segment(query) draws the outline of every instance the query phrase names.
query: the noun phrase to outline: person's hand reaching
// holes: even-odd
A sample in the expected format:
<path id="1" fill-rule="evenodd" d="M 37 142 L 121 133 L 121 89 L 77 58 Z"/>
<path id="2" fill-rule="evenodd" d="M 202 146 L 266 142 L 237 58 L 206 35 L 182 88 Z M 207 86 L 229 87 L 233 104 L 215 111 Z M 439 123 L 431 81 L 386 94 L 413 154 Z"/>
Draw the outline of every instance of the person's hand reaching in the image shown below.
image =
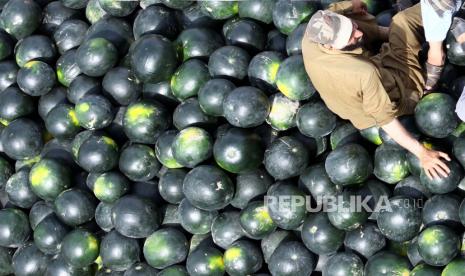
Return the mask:
<path id="1" fill-rule="evenodd" d="M 447 177 L 451 171 L 446 164 L 442 159 L 449 161 L 451 160 L 449 156 L 446 153 L 425 148 L 423 148 L 418 157 L 422 168 L 430 179 L 437 178 Z"/>

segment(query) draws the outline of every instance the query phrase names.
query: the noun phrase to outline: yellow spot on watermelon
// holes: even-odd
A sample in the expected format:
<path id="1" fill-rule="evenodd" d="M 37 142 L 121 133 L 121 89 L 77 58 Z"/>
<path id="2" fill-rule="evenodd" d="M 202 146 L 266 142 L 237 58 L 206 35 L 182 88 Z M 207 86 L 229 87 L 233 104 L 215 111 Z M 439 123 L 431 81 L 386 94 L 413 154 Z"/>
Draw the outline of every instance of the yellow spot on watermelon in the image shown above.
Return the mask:
<path id="1" fill-rule="evenodd" d="M 214 256 L 210 258 L 208 264 L 209 262 L 208 268 L 212 270 L 223 270 L 224 268 L 224 264 L 223 257 L 221 256 Z"/>
<path id="2" fill-rule="evenodd" d="M 436 234 L 437 235 L 440 231 L 436 229 L 429 229 L 425 231 L 422 236 L 422 242 L 423 240 L 426 244 L 430 245 L 434 244 L 438 242 Z"/>
<path id="3" fill-rule="evenodd" d="M 105 136 L 102 137 L 102 138 L 105 144 L 109 145 L 115 148 L 117 148 L 118 147 L 116 143 L 112 138 Z"/>
<path id="4" fill-rule="evenodd" d="M 30 181 L 32 186 L 39 186 L 43 181 L 45 179 L 49 177 L 50 173 L 50 172 L 46 165 L 40 164 L 39 165 L 35 167 L 31 170 L 30 177 Z"/>
<path id="5" fill-rule="evenodd" d="M 64 85 L 66 84 L 64 77 L 64 76 L 63 72 L 61 68 L 57 68 L 57 77 L 60 83 Z"/>
<path id="6" fill-rule="evenodd" d="M 88 111 L 89 111 L 90 107 L 90 105 L 89 104 L 84 102 L 85 103 L 81 103 L 76 106 L 76 111 L 80 113 L 84 113 Z"/>
<path id="7" fill-rule="evenodd" d="M 70 110 L 68 113 L 68 115 L 72 123 L 77 126 L 79 125 L 79 122 L 77 118 L 76 113 L 74 110 Z"/>
<path id="8" fill-rule="evenodd" d="M 24 68 L 30 69 L 34 67 L 34 66 L 40 62 L 36 61 L 28 61 L 24 66 Z"/>
<path id="9" fill-rule="evenodd" d="M 261 206 L 263 207 L 256 208 L 254 214 L 254 218 L 258 220 L 260 223 L 265 224 L 269 224 L 273 223 L 273 222 L 266 207 L 265 206 Z"/>
<path id="10" fill-rule="evenodd" d="M 97 251 L 99 249 L 99 245 L 98 241 L 93 235 L 89 235 L 87 238 L 87 245 L 89 250 Z"/>
<path id="11" fill-rule="evenodd" d="M 97 178 L 94 184 L 93 190 L 95 195 L 99 198 L 105 195 L 107 188 L 107 183 L 104 176 L 101 176 Z"/>
<path id="12" fill-rule="evenodd" d="M 281 63 L 274 62 L 270 64 L 269 69 L 269 75 L 270 79 L 274 82 L 276 82 L 276 77 L 280 64 Z"/>
<path id="13" fill-rule="evenodd" d="M 142 104 L 135 104 L 127 109 L 126 113 L 126 117 L 129 123 L 134 123 L 141 119 L 147 118 L 151 116 L 154 112 L 155 111 L 153 108 L 145 106 Z"/>
<path id="14" fill-rule="evenodd" d="M 1 118 L 0 119 L 0 124 L 5 125 L 3 126 L 8 126 L 9 122 L 8 120 Z"/>
<path id="15" fill-rule="evenodd" d="M 27 165 L 31 165 L 36 163 L 40 161 L 40 155 L 39 155 L 35 156 L 35 157 L 23 160 L 23 164 Z"/>
<path id="16" fill-rule="evenodd" d="M 204 133 L 200 128 L 194 127 L 190 127 L 181 131 L 180 136 L 181 139 L 193 140 L 197 140 L 204 137 Z"/>
<path id="17" fill-rule="evenodd" d="M 224 254 L 224 259 L 227 260 L 233 260 L 241 256 L 242 252 L 243 251 L 239 248 L 235 247 L 230 247 L 232 248 L 227 249 Z"/>
<path id="18" fill-rule="evenodd" d="M 292 96 L 292 92 L 290 88 L 279 80 L 277 80 L 276 84 L 279 90 L 280 90 L 282 94 L 291 99 L 293 99 Z"/>
<path id="19" fill-rule="evenodd" d="M 95 263 L 98 265 L 98 269 L 101 269 L 103 266 L 103 262 L 101 256 L 99 255 L 95 261 Z"/>

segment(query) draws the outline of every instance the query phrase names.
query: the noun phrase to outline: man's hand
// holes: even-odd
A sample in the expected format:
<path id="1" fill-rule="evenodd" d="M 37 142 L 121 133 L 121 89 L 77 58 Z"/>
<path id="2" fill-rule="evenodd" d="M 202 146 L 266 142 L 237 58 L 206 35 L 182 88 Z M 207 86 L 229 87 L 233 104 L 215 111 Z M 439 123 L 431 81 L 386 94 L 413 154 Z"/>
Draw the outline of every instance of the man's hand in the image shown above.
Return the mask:
<path id="1" fill-rule="evenodd" d="M 447 154 L 443 152 L 428 149 L 422 146 L 422 149 L 418 155 L 420 162 L 421 166 L 424 170 L 427 176 L 431 179 L 436 178 L 447 177 L 450 172 L 450 170 L 446 164 L 441 158 L 445 159 L 445 160 L 449 161 L 451 160 Z"/>
<path id="2" fill-rule="evenodd" d="M 352 0 L 352 12 L 355 14 L 360 14 L 365 15 L 367 12 L 367 7 L 365 3 L 361 0 Z"/>

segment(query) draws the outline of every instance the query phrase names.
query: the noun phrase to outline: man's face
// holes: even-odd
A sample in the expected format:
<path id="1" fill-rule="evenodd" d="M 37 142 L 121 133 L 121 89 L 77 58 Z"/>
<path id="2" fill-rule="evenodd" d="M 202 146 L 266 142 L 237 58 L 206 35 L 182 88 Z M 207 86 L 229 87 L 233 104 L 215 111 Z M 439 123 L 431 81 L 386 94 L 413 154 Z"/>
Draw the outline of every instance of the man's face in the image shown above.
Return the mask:
<path id="1" fill-rule="evenodd" d="M 363 36 L 363 32 L 362 31 L 358 29 L 358 26 L 356 22 L 352 21 L 353 27 L 352 33 L 348 42 L 348 45 L 346 46 L 353 45 L 358 45 L 361 41 Z"/>

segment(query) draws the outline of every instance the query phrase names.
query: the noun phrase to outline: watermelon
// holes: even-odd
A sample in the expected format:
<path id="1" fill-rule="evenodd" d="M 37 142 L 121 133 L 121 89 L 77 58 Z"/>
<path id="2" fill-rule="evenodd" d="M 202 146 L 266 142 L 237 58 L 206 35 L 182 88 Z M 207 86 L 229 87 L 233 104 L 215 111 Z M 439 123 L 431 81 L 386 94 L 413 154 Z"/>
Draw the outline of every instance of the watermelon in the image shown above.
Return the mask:
<path id="1" fill-rule="evenodd" d="M 265 152 L 264 163 L 269 174 L 277 180 L 281 180 L 293 177 L 298 175 L 308 166 L 310 155 L 303 143 L 291 136 L 284 136 L 273 142 L 270 147 L 269 146 Z"/>
<path id="2" fill-rule="evenodd" d="M 447 50 L 447 57 L 450 62 L 451 63 L 458 66 L 464 66 L 465 64 L 465 50 L 463 47 L 463 45 L 457 42 L 453 34 L 449 32 L 446 38 L 446 44 L 445 46 Z"/>
<path id="3" fill-rule="evenodd" d="M 116 143 L 113 139 L 107 136 L 101 135 L 92 135 L 84 140 L 78 149 L 77 156 L 77 160 L 80 166 L 85 170 L 92 173 L 102 173 L 110 170 L 114 168 L 118 165 L 119 151 L 118 145 Z"/>
<path id="4" fill-rule="evenodd" d="M 186 259 L 188 251 L 188 241 L 182 232 L 174 228 L 165 228 L 157 231 L 152 234 L 145 240 L 143 250 L 144 256 L 148 264 L 155 268 L 162 269 L 174 264 L 182 262 Z"/>
<path id="5" fill-rule="evenodd" d="M 463 177 L 463 170 L 457 162 L 453 160 L 449 162 L 446 161 L 446 165 L 449 167 L 450 171 L 449 175 L 446 177 L 436 178 L 430 179 L 426 174 L 424 170 L 422 170 L 420 176 L 420 180 L 421 184 L 428 188 L 432 193 L 443 194 L 448 193 L 454 190 L 458 186 L 460 181 Z"/>
<path id="6" fill-rule="evenodd" d="M 252 52 L 256 52 L 264 50 L 266 39 L 266 35 L 262 27 L 258 23 L 253 20 L 241 18 L 236 18 L 229 19 L 223 26 L 223 34 L 225 38 L 227 45 L 231 45 L 238 46 Z"/>
<path id="7" fill-rule="evenodd" d="M 457 254 L 459 250 L 460 246 L 460 241 L 457 235 L 449 228 L 445 226 L 441 225 L 435 225 L 425 228 L 418 237 L 418 250 L 424 262 L 430 265 L 437 266 L 443 266 L 449 263 Z"/>
<path id="8" fill-rule="evenodd" d="M 132 239 L 121 235 L 115 231 L 111 231 L 105 235 L 101 241 L 100 246 L 100 255 L 102 262 L 102 264 L 106 267 L 116 271 L 122 271 L 126 270 L 139 260 L 139 252 L 140 250 L 139 245 L 136 239 Z"/>
<path id="9" fill-rule="evenodd" d="M 209 134 L 204 130 L 200 128 L 196 127 L 187 127 L 178 133 L 174 139 L 172 146 L 173 155 L 176 161 L 183 166 L 193 168 L 198 164 L 208 159 L 212 154 L 212 140 Z"/>
<path id="10" fill-rule="evenodd" d="M 220 21 L 214 19 L 203 13 L 199 5 L 190 5 L 177 13 L 176 16 L 179 23 L 184 29 L 196 28 L 209 27 L 215 27 Z M 183 1 L 184 3 L 187 1 Z M 148 0 L 146 1 L 152 1 Z"/>
<path id="11" fill-rule="evenodd" d="M 97 206 L 95 212 L 95 221 L 98 226 L 107 233 L 113 229 L 114 225 L 111 219 L 111 210 L 114 204 L 115 203 L 110 203 L 100 202 Z"/>
<path id="12" fill-rule="evenodd" d="M 365 224 L 354 230 L 347 232 L 345 237 L 344 242 L 345 247 L 350 249 L 358 253 L 367 259 L 381 250 L 385 247 L 386 243 L 386 239 L 375 224 L 370 222 L 365 223 Z"/>
<path id="13" fill-rule="evenodd" d="M 166 201 L 170 203 L 175 204 L 179 203 L 184 197 L 183 190 L 182 192 L 183 181 L 188 171 L 181 169 L 168 169 L 160 175 L 158 186 L 158 189 L 161 197 Z"/>
<path id="14" fill-rule="evenodd" d="M 264 122 L 270 111 L 270 104 L 266 95 L 259 89 L 249 86 L 243 86 L 245 87 L 240 87 L 233 90 L 223 99 L 223 111 L 225 117 L 231 125 L 238 127 L 245 128 L 255 127 L 262 124 Z M 249 99 L 244 102 L 243 99 Z"/>
<path id="15" fill-rule="evenodd" d="M 223 38 L 219 34 L 208 28 L 192 28 L 183 30 L 176 40 L 175 43 L 179 56 L 181 57 L 183 61 L 193 58 L 207 59 L 214 51 L 224 45 Z"/>
<path id="16" fill-rule="evenodd" d="M 46 217 L 54 212 L 53 207 L 50 203 L 43 201 L 37 201 L 31 208 L 29 212 L 29 223 L 32 229 L 33 231 L 39 223 Z"/>
<path id="17" fill-rule="evenodd" d="M 47 255 L 41 252 L 34 243 L 28 243 L 17 250 L 14 254 L 12 258 L 12 264 L 14 275 L 43 275 L 47 267 L 48 259 Z"/>
<path id="18" fill-rule="evenodd" d="M 108 98 L 113 100 L 117 103 L 121 105 L 128 105 L 135 102 L 140 95 L 142 91 L 142 85 L 139 80 L 135 77 L 133 72 L 129 69 L 125 67 L 114 67 L 108 71 L 105 75 L 101 84 L 105 94 L 111 96 Z"/>
<path id="19" fill-rule="evenodd" d="M 13 173 L 14 172 L 12 167 L 8 161 L 4 158 L 1 155 L 0 157 L 0 189 L 3 189 L 8 180 Z M 1 133 L 1 129 L 0 131 Z"/>
<path id="20" fill-rule="evenodd" d="M 269 211 L 265 205 L 264 201 L 250 201 L 247 205 L 240 213 L 240 224 L 246 234 L 247 237 L 254 239 L 260 239 L 269 234 L 275 230 L 277 226 L 271 218 Z"/>
<path id="21" fill-rule="evenodd" d="M 237 240 L 244 236 L 244 234 L 240 225 L 240 213 L 235 211 L 229 211 L 218 214 L 213 220 L 211 226 L 211 235 L 214 243 L 224 249 L 228 248 Z"/>
<path id="22" fill-rule="evenodd" d="M 189 275 L 195 276 L 206 275 L 217 276 L 224 275 L 225 269 L 223 257 L 223 253 L 214 247 L 206 245 L 201 245 L 197 248 L 187 257 L 186 266 Z"/>
<path id="23" fill-rule="evenodd" d="M 75 108 L 76 116 L 81 126 L 87 129 L 101 129 L 107 127 L 112 122 L 113 118 L 113 108 L 110 102 L 104 97 L 96 95 L 90 95 L 82 98 L 76 103 Z"/>
<path id="24" fill-rule="evenodd" d="M 183 166 L 177 163 L 173 156 L 172 150 L 171 146 L 174 139 L 178 132 L 175 130 L 168 130 L 161 134 L 158 138 L 155 145 L 155 153 L 158 161 L 166 167 L 172 169 L 179 168 Z"/>
<path id="25" fill-rule="evenodd" d="M 144 83 L 142 90 L 142 97 L 146 99 L 150 99 L 158 101 L 166 106 L 173 107 L 180 103 L 179 101 L 172 93 L 169 81 L 163 81 L 158 83 Z"/>
<path id="26" fill-rule="evenodd" d="M 63 257 L 59 256 L 52 259 L 47 263 L 47 267 L 45 273 L 46 276 L 57 275 L 74 275 L 91 276 L 93 271 L 92 265 L 90 266 L 85 267 L 81 268 L 77 268 L 70 265 L 65 261 Z"/>
<path id="27" fill-rule="evenodd" d="M 69 168 L 62 164 L 56 160 L 52 159 L 43 159 L 38 162 L 34 164 L 30 171 L 29 175 L 29 179 L 31 186 L 32 191 L 39 197 L 45 200 L 50 201 L 54 200 L 60 193 L 71 186 L 71 174 Z"/>
<path id="28" fill-rule="evenodd" d="M 0 61 L 0 91 L 4 90 L 8 87 L 16 83 L 16 79 L 18 70 L 18 66 L 17 65 L 14 61 L 10 60 L 6 60 L 4 61 Z"/>
<path id="29" fill-rule="evenodd" d="M 98 0 L 100 5 L 104 11 L 105 10 L 109 15 L 120 17 L 123 17 L 128 15 L 132 13 L 136 8 L 138 6 L 136 2 L 129 1 L 121 3 L 115 3 L 114 1 L 108 0 Z"/>
<path id="30" fill-rule="evenodd" d="M 364 275 L 368 276 L 383 275 L 409 275 L 410 269 L 410 265 L 409 261 L 405 258 L 394 254 L 388 251 L 381 251 L 369 258 L 366 264 L 365 263 Z"/>
<path id="31" fill-rule="evenodd" d="M 87 40 L 82 44 L 79 47 L 76 52 L 76 61 L 79 68 L 83 73 L 89 76 L 96 77 L 103 76 L 110 69 L 116 64 L 118 53 L 116 46 L 111 43 L 111 42 L 104 38 L 94 38 Z"/>
<path id="32" fill-rule="evenodd" d="M 69 87 L 70 83 L 79 75 L 82 73 L 79 67 L 76 62 L 76 49 L 72 49 L 67 51 L 58 59 L 56 63 L 56 67 L 57 79 L 59 83 L 66 87 Z"/>
<path id="33" fill-rule="evenodd" d="M 309 276 L 313 270 L 316 263 L 316 256 L 309 251 L 301 242 L 295 241 L 286 241 L 279 245 L 271 256 L 269 262 L 269 269 L 272 275 L 296 275 Z"/>
<path id="34" fill-rule="evenodd" d="M 287 241 L 295 240 L 295 237 L 292 231 L 281 230 L 277 229 L 277 230 L 264 237 L 261 241 L 261 247 L 264 259 L 266 263 L 270 263 L 269 262 L 271 256 L 279 245 L 284 242 Z"/>
<path id="35" fill-rule="evenodd" d="M 382 144 L 376 149 L 374 159 L 374 170 L 373 172 L 377 178 L 384 182 L 391 184 L 394 184 L 402 180 L 409 175 L 408 163 L 406 156 L 406 152 L 404 149 L 386 144 Z"/>
<path id="36" fill-rule="evenodd" d="M 351 191 L 346 190 L 339 194 L 334 204 L 337 204 L 337 208 L 330 208 L 327 212 L 328 218 L 333 226 L 337 228 L 342 230 L 349 231 L 356 229 L 362 225 L 368 219 L 369 215 L 367 211 L 361 205 L 360 208 L 355 207 L 353 201 L 353 197 L 360 196 L 356 193 Z"/>
<path id="37" fill-rule="evenodd" d="M 360 130 L 360 133 L 362 137 L 376 145 L 380 146 L 383 142 L 380 135 L 380 128 L 376 126 L 374 126 L 372 127 Z"/>
<path id="38" fill-rule="evenodd" d="M 238 12 L 238 2 L 236 1 L 226 1 L 216 0 L 213 0 L 209 1 L 205 1 L 199 2 L 199 5 L 203 13 L 214 19 L 226 19 L 231 17 L 237 14 Z"/>
<path id="39" fill-rule="evenodd" d="M 225 271 L 230 275 L 248 275 L 256 272 L 262 267 L 263 258 L 259 248 L 255 244 L 250 241 L 244 240 L 234 242 L 231 246 L 230 245 L 224 253 L 224 258 Z"/>
<path id="40" fill-rule="evenodd" d="M 180 223 L 183 228 L 188 232 L 194 234 L 206 234 L 210 232 L 212 223 L 214 219 L 219 213 L 216 211 L 208 211 L 197 208 L 190 203 L 187 199 L 183 199 L 179 205 L 179 213 Z"/>
<path id="41" fill-rule="evenodd" d="M 15 54 L 15 58 L 16 62 L 19 67 L 23 67 L 27 62 L 35 60 L 39 60 L 47 63 L 51 63 L 55 61 L 56 52 L 56 48 L 53 42 L 49 37 L 42 35 L 33 35 L 27 37 L 22 40 L 16 45 Z"/>
<path id="42" fill-rule="evenodd" d="M 62 223 L 56 215 L 52 214 L 43 219 L 35 228 L 33 234 L 34 242 L 38 249 L 45 254 L 52 255 L 59 254 L 62 241 L 69 231 L 69 227 Z"/>
<path id="43" fill-rule="evenodd" d="M 173 113 L 173 123 L 175 127 L 179 130 L 181 130 L 189 126 L 210 127 L 216 123 L 217 119 L 204 113 L 202 110 L 198 100 L 194 97 L 195 98 L 190 98 L 186 100 L 177 106 Z"/>
<path id="44" fill-rule="evenodd" d="M 62 54 L 71 49 L 76 48 L 81 44 L 84 39 L 86 31 L 89 27 L 88 23 L 84 21 L 77 19 L 68 19 L 58 25 L 56 29 L 53 34 L 53 38 L 60 54 Z"/>
<path id="45" fill-rule="evenodd" d="M 465 169 L 465 138 L 456 138 L 453 144 L 453 153 L 456 158 Z"/>
<path id="46" fill-rule="evenodd" d="M 7 87 L 2 93 L 1 91 L 2 101 L 0 104 L 0 118 L 7 121 L 13 121 L 13 120 L 30 114 L 34 112 L 34 108 L 33 101 L 32 97 L 24 93 L 16 87 Z"/>
<path id="47" fill-rule="evenodd" d="M 306 100 L 310 98 L 316 91 L 307 74 L 304 66 L 303 59 L 302 55 L 294 55 L 283 60 L 279 67 L 278 71 L 276 75 L 276 84 L 278 89 L 287 97 L 292 100 Z M 301 3 L 307 3 L 306 1 Z"/>
<path id="48" fill-rule="evenodd" d="M 333 226 L 325 213 L 320 212 L 310 214 L 306 217 L 302 226 L 301 233 L 301 237 L 306 247 L 316 254 L 327 254 L 335 252 L 343 245 L 345 232 Z"/>
<path id="49" fill-rule="evenodd" d="M 207 65 L 203 62 L 197 59 L 190 59 L 183 63 L 176 71 L 171 78 L 171 89 L 174 96 L 180 100 L 184 100 L 190 97 L 196 96 L 199 90 L 210 78 Z"/>
<path id="50" fill-rule="evenodd" d="M 307 23 L 303 23 L 299 25 L 290 33 L 291 34 L 287 37 L 286 44 L 286 51 L 289 56 L 294 55 L 298 55 L 302 54 L 302 48 L 301 50 L 302 40 L 307 27 Z"/>
<path id="51" fill-rule="evenodd" d="M 29 0 L 14 0 L 12 1 L 8 1 L 5 6 L 4 6 L 0 15 L 0 22 L 4 30 L 8 33 L 13 36 L 18 40 L 26 37 L 30 35 L 39 27 L 41 20 L 42 16 L 42 12 L 40 7 L 35 1 Z"/>
<path id="52" fill-rule="evenodd" d="M 29 169 L 23 169 L 11 175 L 5 185 L 5 192 L 7 193 L 9 202 L 10 202 L 19 207 L 24 208 L 31 208 L 35 202 L 37 202 L 39 199 L 33 192 L 30 186 L 29 177 Z"/>
<path id="53" fill-rule="evenodd" d="M 271 125 L 272 128 L 281 131 L 287 130 L 292 127 L 296 126 L 296 116 L 299 106 L 300 105 L 298 101 L 294 101 L 286 97 L 280 93 L 275 93 L 270 98 L 271 108 L 268 116 L 266 122 Z"/>
<path id="54" fill-rule="evenodd" d="M 327 157 L 325 163 L 325 168 L 328 175 L 333 183 L 343 185 L 351 185 L 360 183 L 364 181 L 369 177 L 373 170 L 372 160 L 367 151 L 361 145 L 350 143 L 339 147 L 332 151 Z"/>
<path id="55" fill-rule="evenodd" d="M 160 221 L 159 213 L 156 205 L 147 199 L 132 195 L 126 195 L 117 200 L 111 211 L 111 217 L 116 231 L 118 231 L 123 236 L 131 238 L 144 238 L 148 236 L 159 227 Z M 136 214 L 136 219 L 134 219 Z"/>
<path id="56" fill-rule="evenodd" d="M 198 91 L 198 99 L 200 107 L 205 114 L 212 116 L 224 116 L 223 107 L 223 102 L 229 93 L 236 88 L 234 84 L 230 81 L 225 79 L 211 79 L 204 84 Z"/>
<path id="57" fill-rule="evenodd" d="M 301 23 L 309 20 L 310 16 L 316 11 L 316 7 L 315 3 L 311 2 L 304 1 L 300 1 L 278 0 L 273 10 L 273 20 L 274 24 L 282 33 L 287 35 L 291 34 L 294 29 Z"/>
<path id="58" fill-rule="evenodd" d="M 9 249 L 2 247 L 0 249 L 0 275 L 8 275 L 13 273 L 12 260 L 12 254 L 11 254 Z"/>
<path id="59" fill-rule="evenodd" d="M 67 224 L 67 225 L 74 226 L 80 225 L 93 219 L 95 212 L 96 205 L 92 196 L 87 191 L 74 188 L 61 192 L 57 197 L 54 202 L 54 207 L 56 215 L 60 218 L 60 220 Z"/>
<path id="60" fill-rule="evenodd" d="M 386 208 L 381 209 L 377 218 L 377 224 L 379 229 L 388 239 L 399 242 L 404 242 L 410 240 L 418 234 L 421 226 L 421 212 L 416 202 L 411 198 L 403 196 L 397 196 L 389 199 L 389 202 L 386 202 Z"/>
<path id="61" fill-rule="evenodd" d="M 238 13 L 241 18 L 251 18 L 269 25 L 273 20 L 273 11 L 275 4 L 276 0 L 267 1 L 255 0 L 251 0 L 249 1 L 239 1 L 238 8 Z"/>
<path id="62" fill-rule="evenodd" d="M 272 183 L 272 179 L 270 175 L 261 169 L 257 169 L 249 172 L 239 173 L 236 178 L 236 189 L 235 194 L 231 202 L 231 205 L 237 208 L 243 209 L 247 204 L 251 200 L 256 197 L 265 194 L 269 187 Z"/>
<path id="63" fill-rule="evenodd" d="M 41 96 L 38 102 L 37 110 L 42 120 L 44 120 L 49 112 L 55 107 L 60 104 L 68 102 L 67 101 L 67 92 L 65 88 L 63 87 L 55 87 L 57 88 L 53 88 L 50 92 L 45 95 Z"/>
<path id="64" fill-rule="evenodd" d="M 435 195 L 427 200 L 424 204 L 422 211 L 422 215 L 423 225 L 428 226 L 438 224 L 448 225 L 452 227 L 460 226 L 461 224 L 459 214 L 460 201 L 459 198 L 452 194 L 446 194 L 444 195 Z"/>
<path id="65" fill-rule="evenodd" d="M 71 81 L 67 90 L 67 97 L 68 101 L 75 104 L 82 98 L 87 95 L 100 94 L 101 92 L 101 85 L 97 78 L 88 77 L 88 76 L 81 74 Z"/>
<path id="66" fill-rule="evenodd" d="M 0 231 L 0 246 L 4 247 L 13 248 L 17 248 L 25 244 L 31 232 L 27 215 L 22 211 L 18 209 L 8 208 L 0 210 Z"/>
<path id="67" fill-rule="evenodd" d="M 329 258 L 323 268 L 322 274 L 327 275 L 343 275 L 362 276 L 363 274 L 364 266 L 362 260 L 356 254 L 352 253 L 341 252 L 334 255 Z"/>
<path id="68" fill-rule="evenodd" d="M 228 176 L 220 169 L 216 167 L 207 165 L 200 165 L 191 170 L 185 177 L 183 183 L 183 192 L 185 196 L 191 204 L 198 208 L 209 211 L 221 209 L 230 203 L 234 194 L 234 185 Z"/>
<path id="69" fill-rule="evenodd" d="M 19 118 L 10 123 L 0 132 L 1 142 L 5 154 L 12 159 L 19 160 L 29 159 L 37 156 L 43 146 L 42 131 L 41 127 L 35 122 L 26 118 Z"/>
<path id="70" fill-rule="evenodd" d="M 317 163 L 319 164 L 312 165 L 307 168 L 300 174 L 299 179 L 299 184 L 307 190 L 317 201 L 317 203 L 325 197 L 331 196 L 335 196 L 342 191 L 342 186 L 337 184 L 332 183 L 326 171 L 323 163 Z"/>
<path id="71" fill-rule="evenodd" d="M 247 70 L 249 63 L 250 59 L 250 55 L 243 49 L 239 47 L 235 46 L 224 46 L 217 49 L 210 55 L 208 65 L 209 72 L 212 77 L 222 77 L 235 79 L 242 80 L 247 74 Z M 203 3 L 208 3 L 204 1 Z"/>
<path id="72" fill-rule="evenodd" d="M 178 32 L 178 24 L 175 19 L 175 15 L 174 11 L 160 5 L 153 5 L 144 9 L 139 12 L 134 20 L 133 26 L 133 30 L 135 39 L 138 39 L 143 36 L 149 34 L 159 34 L 171 39 L 175 38 Z"/>
<path id="73" fill-rule="evenodd" d="M 266 197 L 268 211 L 272 220 L 273 220 L 279 228 L 290 230 L 295 229 L 302 224 L 306 214 L 306 209 L 305 194 L 298 188 L 294 185 L 283 182 L 278 182 L 269 187 Z M 292 201 L 289 204 L 281 202 L 283 198 L 288 198 Z"/>
<path id="74" fill-rule="evenodd" d="M 47 115 L 45 119 L 45 126 L 48 132 L 54 137 L 60 139 L 67 139 L 72 138 L 80 131 L 80 127 L 79 122 L 76 115 L 76 112 L 72 106 L 68 104 L 59 104 L 51 110 Z"/>
<path id="75" fill-rule="evenodd" d="M 33 61 L 29 61 L 18 71 L 17 78 L 17 83 L 20 89 L 25 93 L 32 96 L 41 96 L 46 94 L 51 91 L 51 90 L 55 84 L 56 80 L 55 72 L 51 66 L 44 62 L 35 60 Z"/>
<path id="76" fill-rule="evenodd" d="M 456 258 L 446 265 L 446 266 L 442 272 L 441 276 L 447 276 L 460 275 L 464 273 L 465 273 L 465 260 L 461 258 Z M 438 274 L 439 276 L 439 271 Z"/>
<path id="77" fill-rule="evenodd" d="M 249 80 L 252 85 L 257 87 L 267 92 L 277 92 L 276 79 L 277 73 L 280 65 L 284 57 L 281 53 L 273 51 L 266 51 L 258 54 L 252 58 L 249 64 L 248 70 L 248 74 Z"/>
<path id="78" fill-rule="evenodd" d="M 268 32 L 267 37 L 267 42 L 265 48 L 266 50 L 270 51 L 274 51 L 284 53 L 286 53 L 286 40 L 287 36 L 276 29 L 273 29 Z"/>
<path id="79" fill-rule="evenodd" d="M 410 175 L 412 176 L 409 176 L 397 183 L 394 189 L 394 195 L 403 195 L 416 199 L 422 199 L 431 197 L 431 192 L 424 186 L 420 183 L 420 180 L 418 176 Z"/>
<path id="80" fill-rule="evenodd" d="M 68 233 L 64 238 L 62 242 L 61 253 L 66 262 L 74 267 L 81 268 L 85 267 L 93 263 L 97 258 L 99 254 L 100 242 L 95 235 L 88 231 L 83 229 L 77 229 Z"/>
<path id="81" fill-rule="evenodd" d="M 336 125 L 337 118 L 326 106 L 323 101 L 314 101 L 306 104 L 300 107 L 297 113 L 296 122 L 298 128 L 301 133 L 307 136 L 315 138 L 319 138 L 325 136 L 329 134 L 335 129 Z"/>
<path id="82" fill-rule="evenodd" d="M 137 262 L 124 272 L 123 276 L 145 276 L 156 275 L 160 275 L 162 274 L 157 274 L 158 270 L 143 262 Z"/>
<path id="83" fill-rule="evenodd" d="M 14 41 L 12 37 L 9 34 L 2 30 L 1 32 L 0 30 L 0 61 L 5 59 L 13 54 L 14 46 Z"/>
<path id="84" fill-rule="evenodd" d="M 348 121 L 342 121 L 338 122 L 335 129 L 334 130 L 330 135 L 330 141 L 331 149 L 333 150 L 340 146 L 351 143 L 359 143 L 363 140 L 362 139 L 360 132 Z"/>
<path id="85" fill-rule="evenodd" d="M 415 119 L 418 127 L 421 132 L 433 138 L 445 138 L 454 131 L 458 124 L 458 118 L 454 111 L 455 109 L 455 102 L 451 96 L 441 93 L 430 93 L 421 99 L 415 108 Z"/>

